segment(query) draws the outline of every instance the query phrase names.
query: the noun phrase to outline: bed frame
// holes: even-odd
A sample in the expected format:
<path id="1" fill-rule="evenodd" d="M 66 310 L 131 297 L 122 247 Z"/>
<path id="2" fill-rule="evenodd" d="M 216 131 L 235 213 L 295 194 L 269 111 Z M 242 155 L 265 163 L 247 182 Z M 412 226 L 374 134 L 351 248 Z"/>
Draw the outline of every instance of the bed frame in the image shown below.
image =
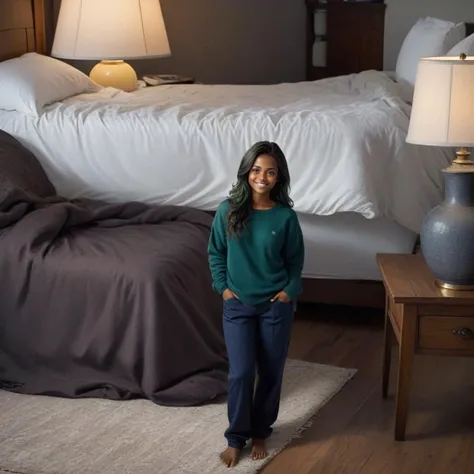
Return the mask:
<path id="1" fill-rule="evenodd" d="M 47 53 L 48 37 L 50 40 L 54 28 L 52 19 L 59 4 L 58 0 L 0 0 L 0 61 L 16 57 L 28 52 Z M 381 308 L 384 304 L 384 289 L 382 283 L 377 281 L 365 281 L 318 279 L 303 279 L 304 290 L 299 300 L 305 302 L 312 302 Z M 468 23 L 467 28 L 468 34 L 474 33 L 474 23 Z"/>

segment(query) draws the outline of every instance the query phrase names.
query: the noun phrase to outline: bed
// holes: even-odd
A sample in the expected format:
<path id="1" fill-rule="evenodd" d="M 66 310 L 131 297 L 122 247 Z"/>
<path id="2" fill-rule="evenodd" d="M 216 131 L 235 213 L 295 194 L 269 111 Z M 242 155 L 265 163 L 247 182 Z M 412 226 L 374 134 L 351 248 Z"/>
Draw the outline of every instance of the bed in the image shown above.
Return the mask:
<path id="1" fill-rule="evenodd" d="M 33 118 L 13 112 L 0 112 L 0 128 L 12 134 L 36 154 L 59 193 L 69 198 L 86 198 L 117 202 L 133 200 L 149 203 L 184 205 L 211 212 L 226 195 L 232 183 L 241 157 L 247 147 L 261 139 L 278 141 L 287 156 L 292 177 L 292 197 L 302 222 L 308 257 L 304 269 L 304 290 L 300 300 L 382 307 L 383 291 L 375 260 L 376 252 L 413 252 L 423 216 L 442 199 L 443 190 L 441 169 L 451 161 L 451 150 L 415 147 L 405 143 L 410 110 L 401 87 L 384 72 L 366 71 L 360 74 L 303 83 L 265 86 L 244 86 L 196 85 L 149 88 L 129 94 L 109 89 L 76 95 L 46 107 L 41 117 Z"/>
<path id="2" fill-rule="evenodd" d="M 184 206 L 150 205 L 138 202 L 114 204 L 85 199 L 71 200 L 58 195 L 35 155 L 9 134 L 0 131 L 0 388 L 17 392 L 78 398 L 93 397 L 122 400 L 134 398 L 146 398 L 160 405 L 185 406 L 210 402 L 227 391 L 227 360 L 222 329 L 222 300 L 213 290 L 207 258 L 207 246 L 212 219 L 207 213 Z M 0 0 L 0 31 L 9 20 L 11 28 L 0 32 L 3 57 L 41 49 L 43 40 L 40 28 L 35 29 L 37 14 L 29 0 Z M 6 37 L 11 48 L 4 47 Z"/>

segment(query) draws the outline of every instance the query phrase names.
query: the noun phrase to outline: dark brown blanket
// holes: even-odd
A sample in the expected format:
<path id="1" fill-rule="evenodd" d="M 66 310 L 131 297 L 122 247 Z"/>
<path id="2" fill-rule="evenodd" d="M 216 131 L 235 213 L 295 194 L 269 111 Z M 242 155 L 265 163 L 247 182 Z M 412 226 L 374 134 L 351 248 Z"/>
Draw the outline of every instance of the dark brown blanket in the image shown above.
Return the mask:
<path id="1" fill-rule="evenodd" d="M 0 388 L 25 393 L 77 397 L 98 397 L 114 399 L 145 397 L 159 404 L 180 406 L 203 403 L 225 393 L 227 384 L 227 363 L 221 325 L 221 300 L 212 290 L 207 260 L 207 243 L 212 217 L 194 209 L 169 206 L 150 206 L 138 203 L 112 205 L 89 201 L 71 202 L 58 196 L 35 157 L 11 137 L 0 131 Z"/>

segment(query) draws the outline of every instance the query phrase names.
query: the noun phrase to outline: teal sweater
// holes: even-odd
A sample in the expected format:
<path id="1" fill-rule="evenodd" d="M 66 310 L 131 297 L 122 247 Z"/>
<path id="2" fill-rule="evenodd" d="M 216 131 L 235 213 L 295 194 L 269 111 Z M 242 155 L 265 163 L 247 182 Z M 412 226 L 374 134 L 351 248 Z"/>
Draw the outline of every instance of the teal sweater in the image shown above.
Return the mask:
<path id="1" fill-rule="evenodd" d="M 213 223 L 208 248 L 209 262 L 213 280 L 213 288 L 220 294 L 228 288 L 237 295 L 242 302 L 255 305 L 268 301 L 279 292 L 284 290 L 292 300 L 302 291 L 301 277 L 304 260 L 304 244 L 301 230 L 297 216 L 293 209 L 279 204 L 268 210 L 252 210 L 244 230 L 238 239 L 234 234 L 230 239 L 227 235 L 227 215 L 230 209 L 230 205 L 227 199 L 219 205 Z"/>

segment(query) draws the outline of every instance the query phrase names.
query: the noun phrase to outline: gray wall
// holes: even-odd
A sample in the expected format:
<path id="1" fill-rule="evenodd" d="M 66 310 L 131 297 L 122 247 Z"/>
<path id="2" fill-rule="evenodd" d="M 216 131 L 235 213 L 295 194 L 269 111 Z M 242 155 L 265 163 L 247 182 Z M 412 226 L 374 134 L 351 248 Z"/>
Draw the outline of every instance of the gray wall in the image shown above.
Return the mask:
<path id="1" fill-rule="evenodd" d="M 301 80 L 305 73 L 305 9 L 304 0 L 162 0 L 162 6 L 168 30 L 173 55 L 170 59 L 155 61 L 155 67 L 164 72 L 168 71 L 191 75 L 204 82 L 243 83 L 265 83 Z"/>
<path id="2" fill-rule="evenodd" d="M 175 73 L 192 76 L 203 83 L 270 83 L 305 80 L 305 0 L 161 0 L 173 57 L 164 59 L 130 62 L 140 75 L 148 72 L 163 73 Z M 419 17 L 429 15 L 450 20 L 461 20 L 474 22 L 474 0 L 386 0 L 387 6 L 385 49 L 385 68 L 393 71 L 400 47 L 407 32 Z M 73 63 L 87 73 L 94 64 L 89 62 Z M 57 11 L 60 0 L 52 0 Z"/>

